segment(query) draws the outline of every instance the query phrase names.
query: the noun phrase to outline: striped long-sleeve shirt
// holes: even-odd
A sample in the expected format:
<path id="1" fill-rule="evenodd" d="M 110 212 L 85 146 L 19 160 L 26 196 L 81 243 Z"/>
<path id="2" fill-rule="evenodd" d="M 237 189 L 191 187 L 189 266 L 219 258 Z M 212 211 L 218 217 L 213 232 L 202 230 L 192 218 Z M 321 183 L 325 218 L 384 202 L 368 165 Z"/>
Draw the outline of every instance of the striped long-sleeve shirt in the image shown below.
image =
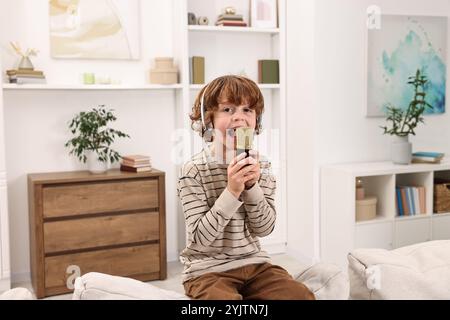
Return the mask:
<path id="1" fill-rule="evenodd" d="M 227 165 L 218 163 L 210 155 L 207 146 L 203 151 L 196 155 L 183 166 L 177 187 L 178 195 L 181 201 L 185 218 L 186 230 L 186 248 L 180 253 L 180 261 L 185 265 L 182 277 L 183 282 L 209 272 L 222 272 L 249 264 L 270 262 L 270 258 L 267 253 L 261 250 L 258 238 L 269 235 L 274 230 L 276 215 L 274 201 L 276 181 L 271 171 L 270 163 L 260 160 L 261 168 L 261 176 L 258 182 L 250 189 L 242 192 L 238 200 L 226 189 L 227 181 Z"/>

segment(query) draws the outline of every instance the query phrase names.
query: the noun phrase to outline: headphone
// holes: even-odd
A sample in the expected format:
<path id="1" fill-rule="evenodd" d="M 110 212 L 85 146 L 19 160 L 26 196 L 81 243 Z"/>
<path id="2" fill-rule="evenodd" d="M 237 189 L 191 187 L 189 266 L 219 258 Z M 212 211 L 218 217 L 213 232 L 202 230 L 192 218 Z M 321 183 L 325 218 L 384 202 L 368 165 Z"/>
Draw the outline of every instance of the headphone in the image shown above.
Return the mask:
<path id="1" fill-rule="evenodd" d="M 200 108 L 202 127 L 200 130 L 200 132 L 205 141 L 210 142 L 213 140 L 213 133 L 214 129 L 211 127 L 207 128 L 205 123 L 204 98 L 210 83 L 208 83 L 205 88 L 201 98 L 200 101 Z M 261 127 L 262 116 L 261 114 L 257 117 L 256 124 L 256 133 L 259 134 Z"/>

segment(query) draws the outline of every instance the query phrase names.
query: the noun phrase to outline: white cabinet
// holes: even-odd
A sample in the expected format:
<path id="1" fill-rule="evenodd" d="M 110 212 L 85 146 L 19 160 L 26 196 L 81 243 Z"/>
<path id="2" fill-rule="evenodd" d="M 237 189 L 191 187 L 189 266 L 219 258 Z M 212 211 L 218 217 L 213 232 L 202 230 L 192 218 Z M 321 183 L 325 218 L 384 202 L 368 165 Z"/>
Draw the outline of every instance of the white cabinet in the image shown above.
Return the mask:
<path id="1" fill-rule="evenodd" d="M 437 214 L 433 216 L 432 223 L 432 239 L 435 240 L 445 240 L 450 239 L 450 214 Z"/>
<path id="2" fill-rule="evenodd" d="M 433 194 L 434 190 L 433 181 L 437 177 L 450 179 L 450 161 L 439 164 L 425 164 L 395 165 L 390 162 L 374 162 L 372 163 L 355 163 L 339 165 L 329 165 L 321 168 L 320 179 L 320 209 L 321 259 L 325 262 L 335 263 L 345 268 L 347 264 L 347 254 L 357 248 L 372 248 L 393 249 L 426 241 L 450 239 L 450 213 L 434 214 L 433 209 Z M 396 187 L 425 187 L 425 197 L 421 197 L 421 205 L 425 204 L 425 213 L 408 214 L 400 216 L 397 209 L 397 201 Z M 367 196 L 373 196 L 377 198 L 376 216 L 373 220 L 365 221 L 356 221 L 356 205 L 355 196 L 357 179 L 361 180 Z M 416 195 L 415 201 L 420 201 Z M 414 207 L 420 205 L 415 203 Z"/>
<path id="3" fill-rule="evenodd" d="M 427 241 L 431 241 L 431 227 L 430 223 L 432 219 L 428 217 L 426 218 L 416 219 L 412 220 L 396 221 L 395 224 L 395 246 L 396 248 Z"/>
<path id="4" fill-rule="evenodd" d="M 356 226 L 355 243 L 355 248 L 374 248 L 393 249 L 393 222 L 385 222 L 383 223 L 376 223 L 360 224 Z M 378 235 L 375 238 L 374 235 Z"/>

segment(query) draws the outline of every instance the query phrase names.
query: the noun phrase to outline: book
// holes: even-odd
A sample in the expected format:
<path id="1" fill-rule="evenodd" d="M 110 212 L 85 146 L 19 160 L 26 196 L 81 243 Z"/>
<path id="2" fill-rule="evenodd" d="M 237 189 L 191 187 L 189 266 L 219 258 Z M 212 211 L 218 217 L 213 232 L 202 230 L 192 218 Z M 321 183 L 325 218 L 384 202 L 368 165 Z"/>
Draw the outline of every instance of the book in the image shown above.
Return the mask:
<path id="1" fill-rule="evenodd" d="M 46 83 L 46 79 L 44 78 L 28 78 L 18 77 L 16 78 L 10 78 L 10 83 L 25 84 L 44 84 Z"/>
<path id="2" fill-rule="evenodd" d="M 192 84 L 204 84 L 205 82 L 205 58 L 203 57 L 198 56 L 194 56 L 190 59 L 192 59 L 192 76 L 193 80 Z"/>
<path id="3" fill-rule="evenodd" d="M 122 156 L 122 160 L 135 161 L 150 161 L 150 157 L 149 156 L 141 155 L 124 155 L 126 156 Z"/>
<path id="4" fill-rule="evenodd" d="M 33 75 L 42 76 L 44 75 L 43 71 L 35 70 L 23 70 L 19 69 L 17 70 L 6 70 L 6 74 L 10 76 L 15 75 Z"/>
<path id="5" fill-rule="evenodd" d="M 279 82 L 279 60 L 258 60 L 258 82 L 262 84 L 266 83 L 269 84 L 278 84 Z"/>
<path id="6" fill-rule="evenodd" d="M 435 158 L 443 158 L 445 154 L 444 153 L 434 152 L 416 152 L 411 155 L 414 157 L 418 157 Z"/>
<path id="7" fill-rule="evenodd" d="M 136 167 L 134 168 L 141 167 L 151 166 L 150 161 L 140 162 L 122 161 L 121 164 L 125 166 L 132 167 Z"/>
<path id="8" fill-rule="evenodd" d="M 247 27 L 247 23 L 243 22 L 233 22 L 227 21 L 224 21 L 216 23 L 216 26 L 232 26 Z"/>
<path id="9" fill-rule="evenodd" d="M 243 15 L 239 14 L 221 14 L 218 16 L 218 20 L 232 20 L 243 21 Z"/>
<path id="10" fill-rule="evenodd" d="M 234 19 L 225 19 L 221 18 L 223 19 L 218 19 L 216 22 L 216 24 L 224 22 L 237 23 L 245 23 L 243 19 L 238 19 L 240 20 Z"/>
<path id="11" fill-rule="evenodd" d="M 444 156 L 444 153 L 434 152 L 416 152 L 412 154 L 412 162 L 415 163 L 440 163 Z"/>
<path id="12" fill-rule="evenodd" d="M 145 167 L 141 167 L 137 168 L 125 166 L 121 165 L 120 168 L 121 171 L 134 172 L 145 172 L 152 171 L 152 168 L 149 166 Z"/>

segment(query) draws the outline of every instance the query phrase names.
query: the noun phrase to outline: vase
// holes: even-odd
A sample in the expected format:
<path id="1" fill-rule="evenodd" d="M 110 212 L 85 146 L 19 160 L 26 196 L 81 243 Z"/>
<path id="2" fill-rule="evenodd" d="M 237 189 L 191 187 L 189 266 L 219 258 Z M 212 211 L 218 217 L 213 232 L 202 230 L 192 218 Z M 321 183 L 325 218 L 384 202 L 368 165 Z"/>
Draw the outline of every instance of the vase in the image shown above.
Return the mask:
<path id="1" fill-rule="evenodd" d="M 398 164 L 407 165 L 411 163 L 412 157 L 412 145 L 409 141 L 408 136 L 394 136 L 393 139 L 391 146 L 391 157 L 392 161 L 394 164 Z"/>
<path id="2" fill-rule="evenodd" d="M 100 174 L 106 172 L 108 168 L 107 167 L 107 163 L 102 161 L 98 160 L 98 154 L 94 151 L 90 150 L 86 152 L 86 153 L 88 169 L 92 174 Z"/>
<path id="3" fill-rule="evenodd" d="M 19 64 L 18 69 L 25 70 L 34 70 L 34 67 L 29 58 L 30 57 L 22 57 Z"/>

